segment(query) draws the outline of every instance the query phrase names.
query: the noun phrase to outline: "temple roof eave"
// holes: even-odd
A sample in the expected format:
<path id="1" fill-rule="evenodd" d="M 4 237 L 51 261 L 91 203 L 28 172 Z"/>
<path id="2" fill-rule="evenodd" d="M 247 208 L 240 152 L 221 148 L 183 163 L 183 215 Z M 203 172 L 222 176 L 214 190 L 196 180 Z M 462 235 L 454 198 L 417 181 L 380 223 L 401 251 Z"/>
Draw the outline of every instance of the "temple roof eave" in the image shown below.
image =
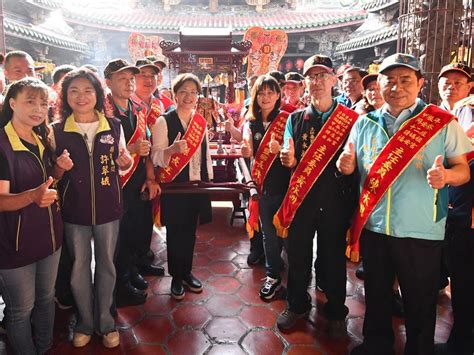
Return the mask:
<path id="1" fill-rule="evenodd" d="M 398 37 L 398 24 L 395 24 L 389 27 L 377 30 L 369 34 L 355 38 L 349 40 L 341 44 L 336 47 L 336 53 L 346 53 L 373 47 L 382 44 L 394 41 L 396 41 Z"/>

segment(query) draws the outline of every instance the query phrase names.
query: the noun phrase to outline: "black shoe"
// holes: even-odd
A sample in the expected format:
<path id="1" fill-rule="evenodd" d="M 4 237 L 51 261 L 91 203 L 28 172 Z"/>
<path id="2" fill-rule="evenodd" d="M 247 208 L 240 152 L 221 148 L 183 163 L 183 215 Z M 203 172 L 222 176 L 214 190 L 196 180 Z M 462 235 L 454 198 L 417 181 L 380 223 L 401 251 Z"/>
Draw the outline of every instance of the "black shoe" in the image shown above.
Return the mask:
<path id="1" fill-rule="evenodd" d="M 136 288 L 140 290 L 145 290 L 147 289 L 149 285 L 147 281 L 144 279 L 142 275 L 137 272 L 133 273 L 131 273 L 130 277 L 130 281 L 132 285 Z"/>
<path id="2" fill-rule="evenodd" d="M 404 308 L 402 299 L 399 291 L 398 290 L 394 290 L 393 292 L 392 305 L 392 314 L 395 316 L 400 317 L 404 317 Z"/>
<path id="3" fill-rule="evenodd" d="M 119 286 L 117 290 L 117 300 L 116 304 L 117 308 L 127 306 L 144 304 L 146 302 L 147 294 L 133 286 L 129 280 L 128 282 L 124 284 Z"/>
<path id="4" fill-rule="evenodd" d="M 363 343 L 359 345 L 358 345 L 351 350 L 350 355 L 364 355 L 368 354 Z"/>
<path id="5" fill-rule="evenodd" d="M 254 251 L 251 251 L 247 258 L 247 264 L 250 265 L 256 265 L 264 261 L 265 259 L 265 257 L 264 252 L 260 251 Z"/>
<path id="6" fill-rule="evenodd" d="M 175 278 L 173 278 L 171 284 L 171 293 L 172 297 L 176 299 L 176 300 L 180 300 L 184 298 L 185 294 L 185 291 L 183 285 L 182 280 Z"/>
<path id="7" fill-rule="evenodd" d="M 364 266 L 363 265 L 363 261 L 361 261 L 357 268 L 355 272 L 356 277 L 361 280 L 364 280 L 365 274 Z"/>
<path id="8" fill-rule="evenodd" d="M 162 276 L 164 275 L 164 267 L 156 265 L 146 264 L 144 265 L 139 265 L 138 267 L 139 273 L 143 275 Z"/>
<path id="9" fill-rule="evenodd" d="M 292 311 L 290 311 L 287 307 L 277 318 L 277 325 L 280 330 L 289 330 L 294 327 L 295 323 L 296 325 L 297 320 L 307 317 L 309 315 L 310 309 L 307 311 L 303 313 L 296 313 Z"/>
<path id="10" fill-rule="evenodd" d="M 148 250 L 141 258 L 143 260 L 147 263 L 150 264 L 152 264 L 154 260 L 155 256 L 153 251 L 152 250 Z"/>
<path id="11" fill-rule="evenodd" d="M 202 284 L 199 280 L 190 273 L 190 274 L 183 278 L 182 283 L 188 287 L 190 291 L 199 293 L 203 290 Z"/>
<path id="12" fill-rule="evenodd" d="M 347 325 L 345 320 L 328 320 L 327 327 L 328 336 L 332 339 L 341 339 L 347 336 Z"/>

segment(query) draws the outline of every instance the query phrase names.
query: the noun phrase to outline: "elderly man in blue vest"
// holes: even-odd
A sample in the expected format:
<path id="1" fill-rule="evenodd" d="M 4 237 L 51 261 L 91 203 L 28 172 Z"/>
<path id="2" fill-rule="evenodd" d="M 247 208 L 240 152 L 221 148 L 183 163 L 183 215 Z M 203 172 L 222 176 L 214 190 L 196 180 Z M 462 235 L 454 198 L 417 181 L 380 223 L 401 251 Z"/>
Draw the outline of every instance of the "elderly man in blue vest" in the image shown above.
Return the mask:
<path id="1" fill-rule="evenodd" d="M 339 158 L 336 166 L 342 174 L 351 174 L 357 169 L 361 178 L 359 208 L 354 217 L 350 242 L 353 252 L 358 253 L 358 236 L 361 235 L 361 250 L 364 257 L 366 310 L 363 330 L 364 342 L 352 350 L 351 354 L 394 354 L 394 336 L 391 319 L 392 283 L 394 276 L 398 277 L 405 309 L 406 340 L 405 354 L 429 355 L 434 353 L 434 335 L 436 316 L 436 305 L 440 272 L 441 252 L 448 209 L 448 185 L 455 186 L 463 184 L 469 180 L 470 174 L 465 154 L 471 151 L 471 145 L 462 129 L 451 114 L 433 105 L 427 105 L 416 97 L 424 84 L 419 61 L 410 55 L 398 53 L 386 58 L 381 64 L 378 83 L 386 103 L 382 108 L 360 117 L 352 129 L 346 148 Z"/>

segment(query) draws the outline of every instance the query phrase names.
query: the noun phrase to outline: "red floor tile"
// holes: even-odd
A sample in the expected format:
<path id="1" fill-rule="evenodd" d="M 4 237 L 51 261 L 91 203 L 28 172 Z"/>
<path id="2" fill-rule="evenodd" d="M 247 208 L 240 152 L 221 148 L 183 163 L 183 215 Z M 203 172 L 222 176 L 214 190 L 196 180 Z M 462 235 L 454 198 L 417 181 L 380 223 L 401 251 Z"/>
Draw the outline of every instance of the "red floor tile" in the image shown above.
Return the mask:
<path id="1" fill-rule="evenodd" d="M 145 315 L 143 310 L 139 307 L 124 307 L 119 309 L 118 310 L 118 315 L 116 319 L 116 324 L 118 328 L 123 329 L 128 329 L 138 323 L 143 319 Z"/>
<path id="2" fill-rule="evenodd" d="M 150 316 L 145 318 L 144 320 L 134 327 L 133 326 L 133 330 L 137 338 L 140 343 L 163 343 L 173 331 L 173 326 L 167 318 L 163 317 Z"/>
<path id="3" fill-rule="evenodd" d="M 173 320 L 178 328 L 186 327 L 197 328 L 201 329 L 207 321 L 211 319 L 211 315 L 205 307 L 201 305 L 183 304 L 175 309 L 172 315 Z"/>
<path id="4" fill-rule="evenodd" d="M 189 355 L 202 354 L 210 347 L 211 343 L 205 336 L 202 332 L 198 331 L 190 330 L 181 330 L 171 336 L 168 342 L 168 348 L 171 354 L 182 355 Z"/>
<path id="5" fill-rule="evenodd" d="M 295 345 L 291 346 L 287 353 L 287 355 L 323 355 L 324 353 L 317 347 L 313 345 Z"/>
<path id="6" fill-rule="evenodd" d="M 272 328 L 276 323 L 277 314 L 268 307 L 264 306 L 252 306 L 248 307 L 245 307 L 241 313 L 239 317 L 245 325 L 246 324 L 249 328 L 263 327 L 264 328 Z"/>
<path id="7" fill-rule="evenodd" d="M 268 355 L 280 354 L 284 351 L 284 346 L 280 339 L 276 335 L 275 333 L 270 330 L 254 330 L 245 336 L 242 342 L 242 346 L 251 354 Z"/>
<path id="8" fill-rule="evenodd" d="M 173 309 L 179 301 L 177 301 L 172 297 L 168 294 L 164 295 L 152 295 L 148 296 L 147 300 L 143 307 L 145 312 L 149 315 L 167 315 L 170 309 Z"/>
<path id="9" fill-rule="evenodd" d="M 138 355 L 151 355 L 149 354 L 158 355 L 165 355 L 167 354 L 164 349 L 162 345 L 154 345 L 140 344 L 134 348 L 129 352 L 128 351 L 129 354 Z"/>
<path id="10" fill-rule="evenodd" d="M 218 293 L 235 294 L 241 286 L 240 282 L 234 278 L 226 276 L 219 276 L 213 277 L 207 282 L 207 287 L 211 288 L 213 292 Z"/>
<path id="11" fill-rule="evenodd" d="M 215 295 L 206 303 L 206 307 L 213 316 L 227 317 L 234 316 L 238 315 L 244 305 L 240 300 L 240 299 L 233 295 Z"/>
<path id="12" fill-rule="evenodd" d="M 213 342 L 222 343 L 235 343 L 246 333 L 247 329 L 239 320 L 235 318 L 219 317 L 215 317 L 208 323 L 205 329 L 206 333 L 210 336 Z"/>
<path id="13" fill-rule="evenodd" d="M 211 262 L 208 266 L 209 271 L 216 275 L 224 275 L 233 276 L 238 270 L 237 268 L 232 262 L 228 261 L 214 261 L 216 262 Z"/>
<path id="14" fill-rule="evenodd" d="M 74 349 L 69 339 L 71 328 L 72 311 L 56 311 L 52 355 L 77 354 L 150 354 L 235 355 L 248 354 L 253 355 L 278 354 L 301 355 L 344 355 L 362 341 L 362 328 L 365 304 L 363 282 L 355 278 L 354 271 L 358 265 L 348 262 L 347 299 L 346 303 L 350 310 L 348 321 L 348 337 L 337 341 L 329 338 L 326 332 L 327 321 L 321 311 L 326 299 L 324 293 L 315 291 L 314 276 L 308 291 L 312 299 L 313 307 L 307 320 L 300 320 L 293 331 L 282 333 L 275 326 L 276 318 L 286 307 L 286 291 L 284 287 L 270 303 L 262 301 L 258 294 L 265 272 L 263 264 L 250 267 L 246 262 L 249 251 L 249 244 L 242 221 L 236 221 L 234 228 L 229 225 L 230 208 L 215 208 L 214 223 L 199 227 L 195 253 L 193 273 L 203 282 L 204 288 L 202 293 L 186 292 L 185 298 L 179 302 L 170 297 L 171 276 L 158 277 L 146 276 L 150 284 L 147 304 L 119 309 L 117 323 L 121 337 L 121 346 L 115 349 L 104 349 L 99 337 L 94 336 L 91 344 L 82 349 Z M 449 294 L 438 299 L 438 316 L 435 335 L 436 341 L 446 341 L 452 322 L 452 314 Z M 166 266 L 166 250 L 165 235 L 163 230 L 153 236 L 151 246 L 156 255 L 154 262 Z M 396 355 L 403 353 L 405 338 L 404 319 L 393 317 Z M 286 269 L 281 275 L 286 286 Z M 0 336 L 0 348 L 7 338 Z"/>
<path id="15" fill-rule="evenodd" d="M 226 261 L 230 261 L 234 259 L 237 255 L 238 254 L 231 250 L 233 249 L 225 248 L 211 248 L 213 249 L 208 249 L 207 254 L 207 255 L 211 260 Z"/>
<path id="16" fill-rule="evenodd" d="M 242 349 L 240 346 L 231 344 L 214 344 L 210 350 L 207 354 L 208 355 L 246 355 L 246 354 Z"/>

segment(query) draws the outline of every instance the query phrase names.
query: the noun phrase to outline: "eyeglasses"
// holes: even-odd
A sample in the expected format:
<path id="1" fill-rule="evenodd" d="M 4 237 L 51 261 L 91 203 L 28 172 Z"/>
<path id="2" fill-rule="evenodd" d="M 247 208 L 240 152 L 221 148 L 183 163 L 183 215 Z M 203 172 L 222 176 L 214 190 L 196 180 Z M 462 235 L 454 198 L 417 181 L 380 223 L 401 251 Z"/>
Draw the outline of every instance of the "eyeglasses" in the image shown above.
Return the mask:
<path id="1" fill-rule="evenodd" d="M 314 81 L 318 80 L 323 81 L 327 80 L 328 78 L 332 76 L 331 74 L 327 73 L 314 73 L 316 74 L 311 74 L 306 76 L 310 81 Z"/>
<path id="2" fill-rule="evenodd" d="M 200 94 L 196 91 L 190 91 L 190 92 L 183 90 L 178 90 L 177 93 L 177 95 L 184 96 L 189 96 L 196 97 Z"/>

